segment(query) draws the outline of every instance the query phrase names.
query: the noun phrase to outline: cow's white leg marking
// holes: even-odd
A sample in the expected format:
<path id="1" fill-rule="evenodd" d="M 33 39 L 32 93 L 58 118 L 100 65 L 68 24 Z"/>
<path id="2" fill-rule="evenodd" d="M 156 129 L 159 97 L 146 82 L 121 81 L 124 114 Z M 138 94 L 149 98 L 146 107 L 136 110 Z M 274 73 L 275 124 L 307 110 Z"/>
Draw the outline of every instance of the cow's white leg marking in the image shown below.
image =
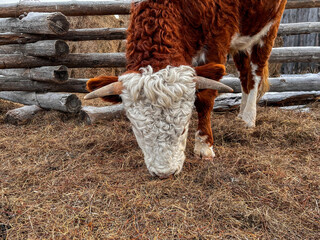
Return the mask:
<path id="1" fill-rule="evenodd" d="M 253 77 L 254 84 L 254 88 L 250 90 L 249 94 L 247 94 L 242 90 L 242 96 L 239 115 L 238 114 L 238 118 L 242 119 L 246 124 L 247 127 L 254 127 L 256 119 L 256 102 L 258 93 L 258 89 L 261 81 L 261 77 L 256 75 L 256 70 L 259 67 L 251 62 L 251 66 Z M 273 20 L 266 25 L 264 27 L 261 31 L 253 36 L 241 36 L 238 32 L 233 36 L 231 42 L 230 51 L 234 53 L 241 51 L 246 52 L 251 56 L 252 49 L 255 45 L 259 44 L 260 48 L 264 46 L 263 37 L 267 35 L 270 29 L 273 24 Z"/>
<path id="2" fill-rule="evenodd" d="M 247 100 L 246 105 L 242 114 L 242 118 L 244 122 L 245 122 L 247 127 L 255 127 L 256 115 L 256 103 L 257 99 L 258 89 L 261 79 L 261 77 L 256 75 L 256 71 L 258 67 L 258 66 L 252 63 L 251 64 L 252 73 L 253 77 L 254 85 L 253 90 L 252 88 L 247 96 Z"/>
<path id="3" fill-rule="evenodd" d="M 206 142 L 208 136 L 200 136 L 199 131 L 197 131 L 195 135 L 195 144 L 194 151 L 195 155 L 199 157 L 211 159 L 215 157 L 215 154 L 213 150 L 213 146 L 209 146 L 211 145 Z"/>
<path id="4" fill-rule="evenodd" d="M 242 119 L 243 113 L 247 103 L 248 96 L 249 95 L 244 92 L 242 86 L 241 88 L 242 94 L 241 101 L 240 110 L 238 116 L 238 118 Z"/>

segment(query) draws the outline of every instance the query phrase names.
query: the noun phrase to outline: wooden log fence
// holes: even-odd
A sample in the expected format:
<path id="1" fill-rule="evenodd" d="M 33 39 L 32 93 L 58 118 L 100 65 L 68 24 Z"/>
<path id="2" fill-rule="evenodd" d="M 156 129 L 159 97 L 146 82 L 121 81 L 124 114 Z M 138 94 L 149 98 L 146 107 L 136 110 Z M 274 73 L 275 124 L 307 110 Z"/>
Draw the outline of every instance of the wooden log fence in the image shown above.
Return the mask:
<path id="1" fill-rule="evenodd" d="M 22 14 L 30 12 L 60 12 L 67 16 L 77 16 L 96 15 L 100 15 L 129 14 L 132 1 L 130 0 L 125 0 L 121 1 L 87 1 L 83 2 L 79 1 L 68 1 L 46 2 L 29 2 L 9 3 L 4 3 L 0 4 L 0 17 L 17 17 Z"/>
<path id="2" fill-rule="evenodd" d="M 290 9 L 305 8 L 316 8 L 320 7 L 320 1 L 318 0 L 288 0 L 286 7 L 286 9 Z"/>
<path id="3" fill-rule="evenodd" d="M 86 86 L 87 79 L 70 79 L 63 83 L 58 84 L 54 83 L 34 81 L 33 80 L 25 79 L 21 77 L 14 76 L 8 77 L 9 76 L 3 77 L 0 76 L 0 91 L 20 91 L 43 92 L 66 92 L 83 93 L 87 93 Z"/>
<path id="4" fill-rule="evenodd" d="M 45 41 L 39 41 L 34 43 L 24 44 L 12 44 L 4 45 L 0 46 L 0 54 L 17 54 L 25 56 L 47 57 L 63 57 L 68 55 L 69 53 L 69 48 L 68 44 L 64 41 L 60 40 L 49 40 Z"/>
<path id="5" fill-rule="evenodd" d="M 66 34 L 59 36 L 59 40 L 76 41 L 80 41 L 103 40 L 122 40 L 126 38 L 126 28 L 95 28 L 91 29 L 73 29 L 69 30 Z M 54 35 L 40 35 L 21 33 L 0 33 L 0 45 L 13 44 L 20 44 L 31 43 L 43 40 L 52 40 L 58 37 Z"/>
<path id="6" fill-rule="evenodd" d="M 47 109 L 51 109 L 60 111 L 64 112 L 73 113 L 79 112 L 81 108 L 81 102 L 78 97 L 74 94 L 66 93 L 40 93 L 20 91 L 0 91 L 0 98 L 6 100 L 27 105 L 36 105 L 42 108 Z"/>
<path id="7" fill-rule="evenodd" d="M 16 69 L 0 69 L 0 79 L 1 79 L 3 75 L 7 81 L 10 81 L 10 79 L 31 80 L 54 83 L 62 83 L 66 82 L 69 78 L 68 68 L 67 67 L 62 65 L 63 66 L 51 66 L 35 68 L 27 69 L 20 68 Z M 3 84 L 3 80 L 2 78 L 2 82 Z M 1 85 L 0 88 L 1 90 Z"/>
<path id="8" fill-rule="evenodd" d="M 85 93 L 89 93 L 86 89 L 86 83 L 89 79 L 69 79 L 69 80 L 59 84 L 44 82 L 33 81 L 29 79 L 25 79 L 19 76 L 0 76 L 0 91 L 24 91 L 47 92 L 64 92 Z M 287 75 L 279 77 L 269 79 L 270 85 L 270 92 L 283 92 L 306 91 L 320 91 L 320 74 L 304 74 L 300 75 Z M 241 93 L 241 90 L 239 78 L 231 77 L 225 77 L 220 81 L 234 89 L 234 93 Z"/>
<path id="9" fill-rule="evenodd" d="M 71 92 L 82 93 L 87 93 L 86 86 L 87 79 L 68 79 L 68 68 L 85 68 L 126 67 L 125 53 L 87 53 L 69 54 L 69 47 L 65 41 L 118 40 L 126 39 L 126 28 L 69 29 L 70 25 L 65 16 L 126 14 L 130 13 L 131 0 L 124 1 L 94 1 L 76 2 L 72 1 L 50 2 L 22 2 L 11 4 L 0 3 L 0 98 L 28 105 L 36 105 L 32 107 L 25 107 L 8 113 L 6 117 L 7 121 L 16 124 L 24 123 L 42 109 L 52 109 L 67 112 L 79 112 L 81 108 L 81 101 Z M 260 100 L 259 105 L 281 105 L 291 102 L 304 102 L 320 97 L 320 74 L 308 74 L 306 75 L 289 75 L 270 79 L 271 86 L 270 91 Z M 269 62 L 320 62 L 320 47 L 291 47 L 289 48 L 273 48 Z M 101 108 L 83 107 L 80 116 L 86 123 L 93 123 L 100 120 L 115 118 L 123 115 L 123 109 L 122 105 Z M 230 86 L 235 90 L 235 94 L 225 94 L 218 97 L 215 106 L 216 111 L 236 108 L 240 103 L 240 79 L 227 77 L 222 79 L 224 83 Z M 291 24 L 281 24 L 278 32 L 279 36 L 320 32 L 320 23 L 295 23 Z M 287 9 L 298 8 L 320 7 L 320 0 L 288 0 Z M 275 91 L 287 93 L 271 93 Z M 70 92 L 70 93 L 56 93 L 58 92 Z M 232 58 L 228 63 L 232 63 Z"/>
<path id="10" fill-rule="evenodd" d="M 32 105 L 30 106 L 26 106 L 8 111 L 5 116 L 4 121 L 11 124 L 18 125 L 24 124 L 28 122 L 30 120 L 39 112 L 43 111 L 44 110 L 40 107 L 36 105 Z"/>
<path id="11" fill-rule="evenodd" d="M 284 106 L 288 104 L 294 104 L 309 103 L 314 101 L 320 98 L 320 91 L 309 91 L 305 92 L 301 91 L 299 92 L 288 92 L 284 93 L 268 92 L 262 97 L 258 103 L 258 105 L 263 106 Z M 241 100 L 241 93 L 233 94 L 228 94 L 221 95 L 216 98 L 214 107 L 214 111 L 224 111 L 229 110 L 236 109 L 240 106 Z"/>
<path id="12" fill-rule="evenodd" d="M 0 54 L 0 69 L 9 68 L 22 68 L 46 66 L 64 65 L 70 68 L 92 68 L 115 67 L 125 67 L 126 64 L 125 53 L 80 53 L 78 54 L 70 54 L 63 58 L 50 59 L 46 59 L 37 57 L 29 56 L 24 56 L 20 54 Z M 320 61 L 320 47 L 284 47 L 282 48 L 274 48 L 272 51 L 269 62 L 271 63 L 286 62 L 313 62 Z M 233 65 L 233 61 L 231 58 L 228 63 Z"/>
<path id="13" fill-rule="evenodd" d="M 80 114 L 80 118 L 88 125 L 96 123 L 100 121 L 110 120 L 124 116 L 124 113 L 123 104 L 118 104 L 116 105 L 109 106 L 103 107 L 98 107 L 86 106 L 82 107 Z"/>
<path id="14" fill-rule="evenodd" d="M 258 105 L 263 106 L 284 106 L 288 104 L 303 104 L 313 102 L 316 98 L 320 99 L 320 91 L 310 91 L 306 92 L 300 91 L 302 92 L 288 92 L 284 94 L 282 93 L 276 93 L 268 92 L 262 97 L 258 103 Z M 82 120 L 87 124 L 93 124 L 104 121 L 122 117 L 124 115 L 124 111 L 123 104 L 114 105 L 105 107 L 94 107 L 88 106 L 82 107 L 80 115 Z M 234 110 L 239 108 L 241 101 L 241 93 L 234 94 L 230 93 L 220 95 L 216 98 L 214 107 L 214 111 L 219 112 Z"/>
<path id="15" fill-rule="evenodd" d="M 283 92 L 306 91 L 320 91 L 320 74 L 302 74 L 300 75 L 286 75 L 278 77 L 273 78 L 269 78 L 270 88 L 269 92 Z M 231 77 L 225 77 L 220 81 L 223 83 L 227 85 L 233 89 L 235 94 L 236 93 L 241 93 L 241 89 L 240 82 L 239 78 Z"/>
<path id="16" fill-rule="evenodd" d="M 64 15 L 58 12 L 50 13 L 31 12 L 27 15 L 20 18 L 22 19 L 14 18 L 0 18 L 0 32 L 12 32 L 42 34 L 51 34 L 62 35 L 68 32 L 70 24 Z"/>
<path id="17" fill-rule="evenodd" d="M 132 2 L 131 0 L 124 0 L 120 1 L 88 1 L 82 2 L 78 1 L 42 2 L 29 2 L 25 1 L 16 3 L 0 3 L 0 17 L 17 17 L 24 13 L 33 12 L 60 12 L 67 16 L 74 16 L 97 15 L 103 15 L 126 14 L 130 14 L 130 9 Z M 286 7 L 287 9 L 302 8 L 309 8 L 320 7 L 320 0 L 288 0 Z M 134 2 L 139 2 L 139 0 L 135 0 Z"/>
<path id="18" fill-rule="evenodd" d="M 92 68 L 115 67 L 125 67 L 126 63 L 125 54 L 123 53 L 80 53 L 76 54 L 70 54 L 63 58 L 57 58 L 53 59 L 36 57 L 30 56 L 25 56 L 18 54 L 6 54 L 0 55 L 0 69 L 9 68 L 30 68 L 44 66 L 49 66 L 64 65 L 70 68 Z"/>
<path id="19" fill-rule="evenodd" d="M 280 24 L 278 31 L 278 36 L 295 35 L 303 34 L 318 33 L 320 32 L 320 23 L 318 22 L 302 22 L 300 23 L 294 23 Z"/>
<path id="20" fill-rule="evenodd" d="M 70 29 L 66 34 L 59 36 L 59 40 L 72 41 L 80 41 L 103 40 L 124 40 L 126 37 L 126 28 L 94 28 L 92 29 Z M 5 33 L 0 33 L 0 45 L 14 44 L 18 44 L 33 43 L 38 41 L 49 40 L 53 40 L 57 38 L 57 35 L 44 34 L 38 35 L 40 34 L 15 33 L 7 32 Z M 294 35 L 316 33 L 320 32 L 320 23 L 316 22 L 307 22 L 303 23 L 296 23 L 280 24 L 278 36 Z"/>

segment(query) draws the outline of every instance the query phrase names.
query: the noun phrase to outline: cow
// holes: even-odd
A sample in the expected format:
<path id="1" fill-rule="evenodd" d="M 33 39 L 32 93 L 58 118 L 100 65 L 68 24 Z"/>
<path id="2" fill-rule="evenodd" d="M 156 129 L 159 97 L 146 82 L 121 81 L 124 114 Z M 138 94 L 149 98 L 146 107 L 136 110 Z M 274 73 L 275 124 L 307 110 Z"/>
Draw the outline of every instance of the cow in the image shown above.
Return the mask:
<path id="1" fill-rule="evenodd" d="M 198 125 L 195 137 L 194 154 L 200 158 L 212 159 L 215 155 L 213 148 L 214 143 L 210 119 L 215 99 L 219 92 L 227 92 L 232 90 L 218 81 L 225 75 L 225 64 L 230 54 L 240 74 L 242 93 L 242 98 L 238 117 L 243 121 L 244 126 L 251 128 L 255 126 L 256 118 L 256 102 L 268 89 L 268 61 L 287 0 L 146 0 L 132 4 L 130 24 L 127 31 L 127 42 L 126 53 L 127 67 L 126 72 L 118 77 L 110 76 L 101 76 L 88 80 L 87 89 L 92 92 L 87 95 L 86 99 L 100 97 L 106 101 L 115 103 L 123 102 L 124 108 L 138 143 L 143 152 L 146 165 L 151 175 L 163 178 L 180 173 L 185 159 L 185 152 L 189 123 L 194 105 L 198 114 Z"/>

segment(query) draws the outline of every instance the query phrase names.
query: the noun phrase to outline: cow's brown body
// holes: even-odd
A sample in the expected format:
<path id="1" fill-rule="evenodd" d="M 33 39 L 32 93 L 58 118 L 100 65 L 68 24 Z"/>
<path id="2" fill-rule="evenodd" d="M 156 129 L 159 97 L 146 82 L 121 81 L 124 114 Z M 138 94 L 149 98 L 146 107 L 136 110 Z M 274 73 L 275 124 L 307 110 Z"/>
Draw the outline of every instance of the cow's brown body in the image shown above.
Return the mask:
<path id="1" fill-rule="evenodd" d="M 268 75 L 267 64 L 277 32 L 282 14 L 287 0 L 151 0 L 147 0 L 140 3 L 133 4 L 130 25 L 128 29 L 127 48 L 127 73 L 138 72 L 140 68 L 151 66 L 155 72 L 170 66 L 177 67 L 183 65 L 194 66 L 197 75 L 217 80 L 221 79 L 224 74 L 224 65 L 230 52 L 240 73 L 244 101 L 241 107 L 239 117 L 251 128 L 255 123 L 255 107 L 252 103 L 252 99 L 260 96 L 268 89 L 267 79 Z M 199 144 L 207 144 L 208 148 L 213 146 L 213 140 L 210 117 L 217 91 L 211 90 L 203 90 L 196 93 L 197 97 L 195 103 L 199 119 L 197 136 Z M 90 81 L 88 85 L 89 91 L 117 80 L 106 77 L 100 77 Z M 205 157 L 213 157 L 207 150 L 195 149 L 196 153 Z M 118 101 L 114 98 L 106 97 L 107 100 Z M 200 54 L 200 58 L 195 61 L 196 56 Z"/>

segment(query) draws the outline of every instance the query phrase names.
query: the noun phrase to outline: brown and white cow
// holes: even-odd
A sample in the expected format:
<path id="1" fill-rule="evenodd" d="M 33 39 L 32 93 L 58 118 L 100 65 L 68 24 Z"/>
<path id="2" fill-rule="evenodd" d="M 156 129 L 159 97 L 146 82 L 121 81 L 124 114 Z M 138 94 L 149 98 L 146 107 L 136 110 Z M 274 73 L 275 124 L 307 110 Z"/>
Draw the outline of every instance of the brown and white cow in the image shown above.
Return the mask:
<path id="1" fill-rule="evenodd" d="M 90 80 L 87 85 L 88 91 L 94 91 L 86 98 L 101 97 L 107 101 L 116 103 L 122 101 L 137 140 L 144 154 L 145 162 L 150 173 L 163 178 L 181 171 L 185 157 L 185 149 L 189 122 L 194 104 L 198 113 L 198 130 L 195 137 L 195 155 L 206 158 L 211 158 L 215 156 L 213 149 L 213 137 L 211 127 L 210 116 L 218 91 L 213 89 L 228 91 L 223 85 L 212 86 L 225 75 L 225 66 L 228 53 L 232 54 L 236 66 L 239 71 L 242 89 L 242 99 L 239 116 L 244 122 L 247 127 L 254 127 L 256 119 L 256 100 L 268 90 L 268 61 L 283 11 L 287 0 L 146 0 L 132 5 L 131 16 L 131 21 L 128 31 L 126 56 L 127 60 L 127 71 L 119 77 L 101 76 Z M 203 85 L 205 79 L 198 77 L 202 77 L 212 80 Z"/>

